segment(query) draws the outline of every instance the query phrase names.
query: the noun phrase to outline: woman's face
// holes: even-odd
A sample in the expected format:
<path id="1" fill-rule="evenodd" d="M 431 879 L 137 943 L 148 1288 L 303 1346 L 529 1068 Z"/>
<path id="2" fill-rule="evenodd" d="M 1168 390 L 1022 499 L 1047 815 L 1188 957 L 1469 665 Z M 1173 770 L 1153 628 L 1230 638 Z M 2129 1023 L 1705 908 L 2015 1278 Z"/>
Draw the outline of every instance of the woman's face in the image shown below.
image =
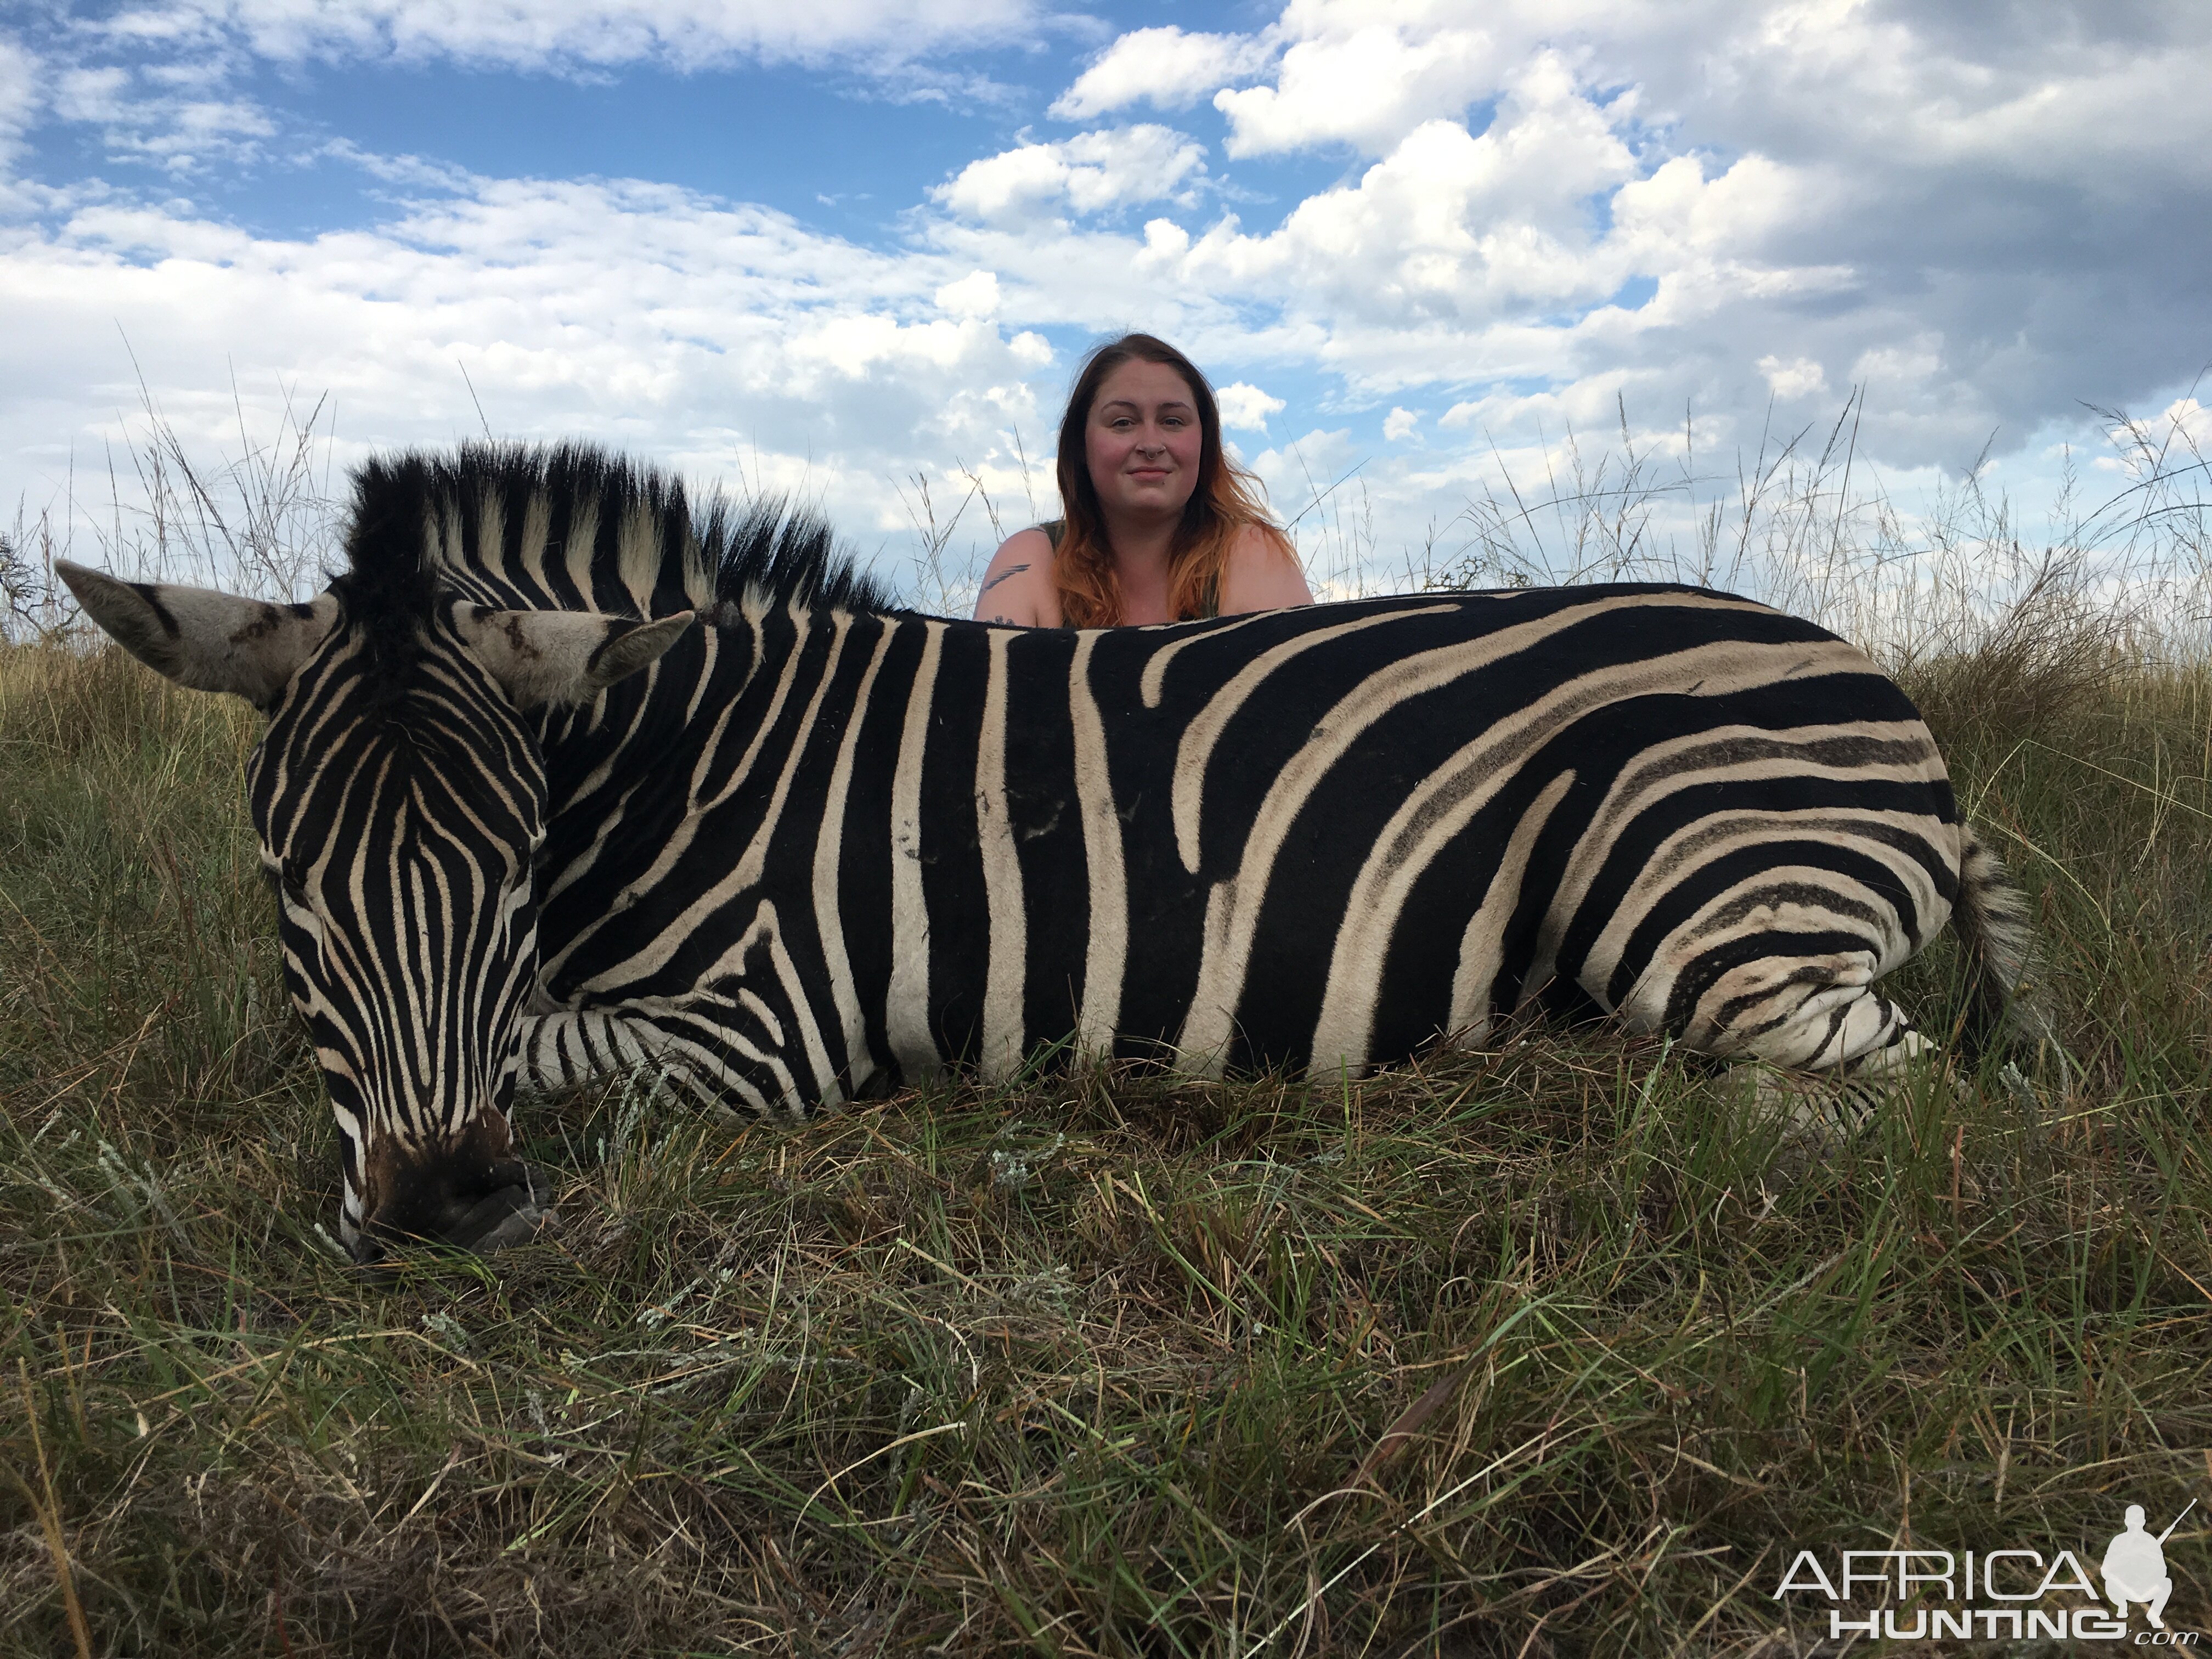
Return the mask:
<path id="1" fill-rule="evenodd" d="M 1201 420 L 1190 387 L 1172 367 L 1133 359 L 1119 365 L 1103 381 L 1089 413 L 1085 437 L 1088 467 L 1103 508 L 1109 517 L 1153 519 L 1180 516 L 1198 481 L 1202 441 Z"/>

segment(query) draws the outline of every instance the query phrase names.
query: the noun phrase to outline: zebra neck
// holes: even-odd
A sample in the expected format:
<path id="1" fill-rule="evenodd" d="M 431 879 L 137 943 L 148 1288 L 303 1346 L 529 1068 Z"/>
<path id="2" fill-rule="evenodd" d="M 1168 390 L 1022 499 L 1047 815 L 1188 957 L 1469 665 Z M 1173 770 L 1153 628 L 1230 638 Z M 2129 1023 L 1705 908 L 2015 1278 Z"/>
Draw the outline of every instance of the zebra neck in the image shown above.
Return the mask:
<path id="1" fill-rule="evenodd" d="M 592 705 L 550 720 L 544 734 L 551 823 L 539 866 L 539 891 L 551 935 L 592 929 L 587 915 L 626 908 L 677 881 L 711 821 L 716 890 L 729 894 L 757 883 L 802 753 L 826 736 L 831 742 L 858 711 L 827 693 L 855 626 L 874 629 L 873 619 L 791 608 L 740 615 L 720 626 L 696 629 L 648 670 L 612 687 Z"/>

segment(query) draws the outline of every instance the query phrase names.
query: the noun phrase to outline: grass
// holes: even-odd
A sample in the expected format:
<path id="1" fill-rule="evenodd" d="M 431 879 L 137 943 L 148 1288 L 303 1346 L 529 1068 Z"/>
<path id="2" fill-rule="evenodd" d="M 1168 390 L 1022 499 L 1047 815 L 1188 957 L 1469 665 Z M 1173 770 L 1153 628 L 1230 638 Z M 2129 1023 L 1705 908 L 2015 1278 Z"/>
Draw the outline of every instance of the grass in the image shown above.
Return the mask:
<path id="1" fill-rule="evenodd" d="M 1993 1077 L 1936 1078 L 1832 1158 L 1796 1161 L 1746 1115 L 1743 1090 L 1655 1043 L 1549 1029 L 1379 1078 L 1188 1086 L 1137 1074 L 939 1087 L 850 1111 L 802 1133 L 730 1129 L 617 1089 L 533 1106 L 525 1127 L 564 1186 L 557 1230 L 497 1263 L 419 1263 L 396 1285 L 360 1282 L 322 1237 L 338 1201 L 332 1138 L 312 1060 L 289 1022 L 239 781 L 255 717 L 171 689 L 113 653 L 0 646 L 0 1650 L 28 1654 L 1782 1654 L 1831 1651 L 1825 1601 L 1771 1595 L 1796 1548 L 2068 1547 L 2094 1565 L 2130 1501 L 2163 1522 L 2212 1487 L 2212 672 L 2057 650 L 1923 659 L 1908 675 L 1951 750 L 1964 793 L 2033 896 L 2048 953 L 2044 988 L 2072 1061 L 2046 1079 L 2039 1121 Z M 2203 1503 L 2167 1543 L 2175 1627 L 2212 1626 Z M 1905 975 L 1929 1026 L 1956 1012 L 1951 963 L 1941 949 Z"/>

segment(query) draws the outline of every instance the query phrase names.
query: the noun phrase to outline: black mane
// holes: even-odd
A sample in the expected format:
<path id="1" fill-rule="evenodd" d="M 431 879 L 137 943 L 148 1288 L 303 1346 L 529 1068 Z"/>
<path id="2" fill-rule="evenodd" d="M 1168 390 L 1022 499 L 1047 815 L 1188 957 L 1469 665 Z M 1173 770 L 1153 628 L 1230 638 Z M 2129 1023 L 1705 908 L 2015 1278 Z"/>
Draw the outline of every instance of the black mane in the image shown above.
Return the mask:
<path id="1" fill-rule="evenodd" d="M 402 674 L 419 650 L 420 629 L 441 591 L 501 608 L 588 611 L 636 617 L 787 606 L 869 611 L 892 609 L 894 599 L 836 544 L 821 516 L 781 497 L 709 495 L 695 514 L 680 479 L 592 445 L 530 446 L 471 442 L 451 451 L 414 451 L 372 459 L 355 471 L 344 569 L 330 585 L 386 672 Z"/>

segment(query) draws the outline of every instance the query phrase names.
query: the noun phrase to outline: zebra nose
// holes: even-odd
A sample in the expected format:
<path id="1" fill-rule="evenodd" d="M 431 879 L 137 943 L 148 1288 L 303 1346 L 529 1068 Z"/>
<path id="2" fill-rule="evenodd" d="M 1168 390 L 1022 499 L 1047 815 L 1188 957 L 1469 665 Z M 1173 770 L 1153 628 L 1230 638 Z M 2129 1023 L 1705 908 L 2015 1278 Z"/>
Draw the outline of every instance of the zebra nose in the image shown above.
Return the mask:
<path id="1" fill-rule="evenodd" d="M 431 1245 L 484 1255 L 532 1238 L 553 1208 L 553 1188 L 546 1171 L 521 1159 L 504 1159 L 462 1188 L 422 1182 L 402 1203 L 386 1208 L 362 1230 L 351 1247 L 358 1267 L 374 1267 L 385 1261 L 393 1248 L 410 1244 Z"/>
<path id="2" fill-rule="evenodd" d="M 552 1207 L 552 1190 L 549 1177 L 540 1167 L 518 1160 L 514 1166 L 520 1178 L 511 1184 L 496 1188 L 474 1203 L 445 1230 L 445 1239 L 456 1248 L 483 1255 L 526 1242 L 535 1234 Z"/>

